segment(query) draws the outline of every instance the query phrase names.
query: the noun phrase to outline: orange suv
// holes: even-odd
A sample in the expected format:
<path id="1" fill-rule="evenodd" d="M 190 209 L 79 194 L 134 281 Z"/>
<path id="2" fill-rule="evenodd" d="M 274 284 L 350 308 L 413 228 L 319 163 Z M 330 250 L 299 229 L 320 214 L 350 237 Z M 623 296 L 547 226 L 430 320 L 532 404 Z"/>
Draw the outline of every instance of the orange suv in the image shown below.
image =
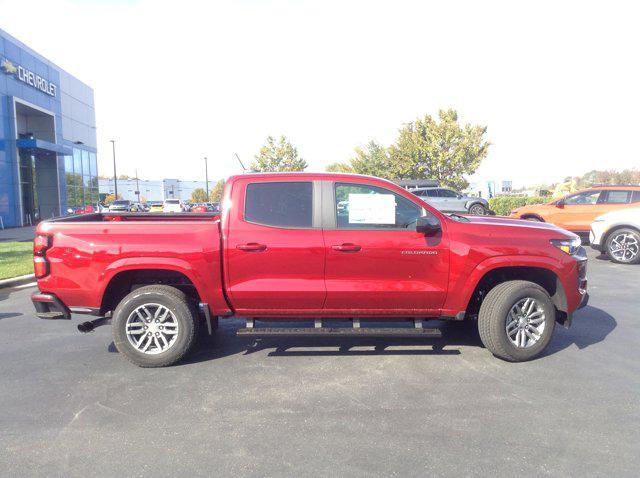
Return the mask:
<path id="1" fill-rule="evenodd" d="M 588 233 L 592 222 L 597 217 L 613 210 L 640 206 L 640 186 L 603 186 L 585 189 L 546 204 L 523 206 L 512 211 L 509 217 L 525 219 L 534 221 L 549 222 L 573 232 Z"/>

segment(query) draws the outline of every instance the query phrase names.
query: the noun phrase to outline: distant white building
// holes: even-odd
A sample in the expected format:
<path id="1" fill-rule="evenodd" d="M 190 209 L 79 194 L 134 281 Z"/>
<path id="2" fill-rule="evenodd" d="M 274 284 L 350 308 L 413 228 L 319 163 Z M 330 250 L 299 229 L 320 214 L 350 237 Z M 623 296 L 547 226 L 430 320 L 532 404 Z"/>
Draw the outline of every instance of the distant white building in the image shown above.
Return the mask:
<path id="1" fill-rule="evenodd" d="M 190 199 L 193 191 L 198 188 L 206 189 L 206 185 L 205 181 L 185 181 L 177 179 L 149 180 L 137 179 L 130 179 L 126 180 L 117 180 L 118 195 L 124 199 L 137 202 L 156 201 L 162 201 L 166 199 L 179 199 L 185 201 Z M 115 193 L 115 185 L 113 179 L 99 179 L 99 192 L 101 196 L 107 195 Z M 217 181 L 209 181 L 209 191 L 212 190 Z"/>
<path id="2" fill-rule="evenodd" d="M 482 197 L 486 199 L 499 195 L 508 194 L 513 190 L 513 183 L 511 180 L 499 179 L 490 179 L 488 180 L 480 180 L 470 181 L 469 186 L 466 190 L 467 193 L 474 196 Z"/>

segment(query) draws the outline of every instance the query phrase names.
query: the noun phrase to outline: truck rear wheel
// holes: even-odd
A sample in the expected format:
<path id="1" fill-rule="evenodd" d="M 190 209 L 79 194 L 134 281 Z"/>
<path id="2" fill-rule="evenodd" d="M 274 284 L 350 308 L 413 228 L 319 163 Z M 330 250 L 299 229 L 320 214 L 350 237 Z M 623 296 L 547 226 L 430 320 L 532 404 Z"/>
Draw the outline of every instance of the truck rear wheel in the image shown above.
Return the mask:
<path id="1" fill-rule="evenodd" d="M 546 347 L 551 339 L 555 324 L 555 308 L 546 290 L 537 284 L 527 281 L 515 280 L 502 283 L 491 289 L 481 305 L 478 317 L 478 327 L 481 340 L 487 349 L 494 355 L 505 360 L 515 362 L 527 361 L 539 355 Z"/>
<path id="2" fill-rule="evenodd" d="M 174 364 L 184 357 L 192 348 L 198 332 L 199 322 L 196 310 L 192 303 L 183 292 L 173 287 L 162 285 L 152 285 L 139 288 L 130 293 L 119 303 L 114 312 L 112 322 L 112 329 L 115 346 L 129 361 L 141 367 L 161 367 Z"/>

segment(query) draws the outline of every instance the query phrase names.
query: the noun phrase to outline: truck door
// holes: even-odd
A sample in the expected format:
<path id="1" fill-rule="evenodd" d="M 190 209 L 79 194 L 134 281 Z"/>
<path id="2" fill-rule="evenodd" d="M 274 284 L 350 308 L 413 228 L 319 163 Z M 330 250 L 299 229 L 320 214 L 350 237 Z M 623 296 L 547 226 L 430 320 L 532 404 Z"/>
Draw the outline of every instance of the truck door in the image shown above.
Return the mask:
<path id="1" fill-rule="evenodd" d="M 420 204 L 384 187 L 360 183 L 340 183 L 324 182 L 323 187 L 323 203 L 324 217 L 326 223 L 324 230 L 326 249 L 326 277 L 327 297 L 325 304 L 325 313 L 330 314 L 333 310 L 343 316 L 345 310 L 350 310 L 382 315 L 426 315 L 437 314 L 444 301 L 447 288 L 449 257 L 448 245 L 444 233 L 431 237 L 415 231 L 416 219 L 426 213 Z M 337 208 L 337 203 L 346 203 L 346 207 Z"/>
<path id="2" fill-rule="evenodd" d="M 248 178 L 239 180 L 234 184 L 225 249 L 226 259 L 226 284 L 231 303 L 238 314 L 275 315 L 290 315 L 300 311 L 321 310 L 325 299 L 324 271 L 325 253 L 319 214 L 320 184 L 312 181 L 281 180 L 267 181 L 263 179 L 253 182 Z"/>

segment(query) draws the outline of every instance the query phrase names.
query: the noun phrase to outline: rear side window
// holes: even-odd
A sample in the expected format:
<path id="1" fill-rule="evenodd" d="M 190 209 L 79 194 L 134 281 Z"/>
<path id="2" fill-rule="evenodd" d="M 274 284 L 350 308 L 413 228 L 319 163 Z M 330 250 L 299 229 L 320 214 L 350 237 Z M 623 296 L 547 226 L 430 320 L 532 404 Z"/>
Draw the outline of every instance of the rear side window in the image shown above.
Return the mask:
<path id="1" fill-rule="evenodd" d="M 625 204 L 630 201 L 631 191 L 615 190 L 609 190 L 607 193 L 607 197 L 605 202 L 608 204 Z"/>
<path id="2" fill-rule="evenodd" d="M 312 226 L 313 204 L 312 206 L 313 187 L 311 182 L 267 182 L 265 183 L 252 183 L 247 185 L 245 200 L 245 220 L 249 222 L 278 227 L 308 228 Z"/>
<path id="3" fill-rule="evenodd" d="M 457 196 L 457 194 L 453 191 L 445 189 L 440 189 L 439 191 L 439 195 L 440 197 L 451 198 L 456 198 Z"/>
<path id="4" fill-rule="evenodd" d="M 640 202 L 640 190 L 637 190 L 633 191 L 631 202 L 633 203 Z"/>

